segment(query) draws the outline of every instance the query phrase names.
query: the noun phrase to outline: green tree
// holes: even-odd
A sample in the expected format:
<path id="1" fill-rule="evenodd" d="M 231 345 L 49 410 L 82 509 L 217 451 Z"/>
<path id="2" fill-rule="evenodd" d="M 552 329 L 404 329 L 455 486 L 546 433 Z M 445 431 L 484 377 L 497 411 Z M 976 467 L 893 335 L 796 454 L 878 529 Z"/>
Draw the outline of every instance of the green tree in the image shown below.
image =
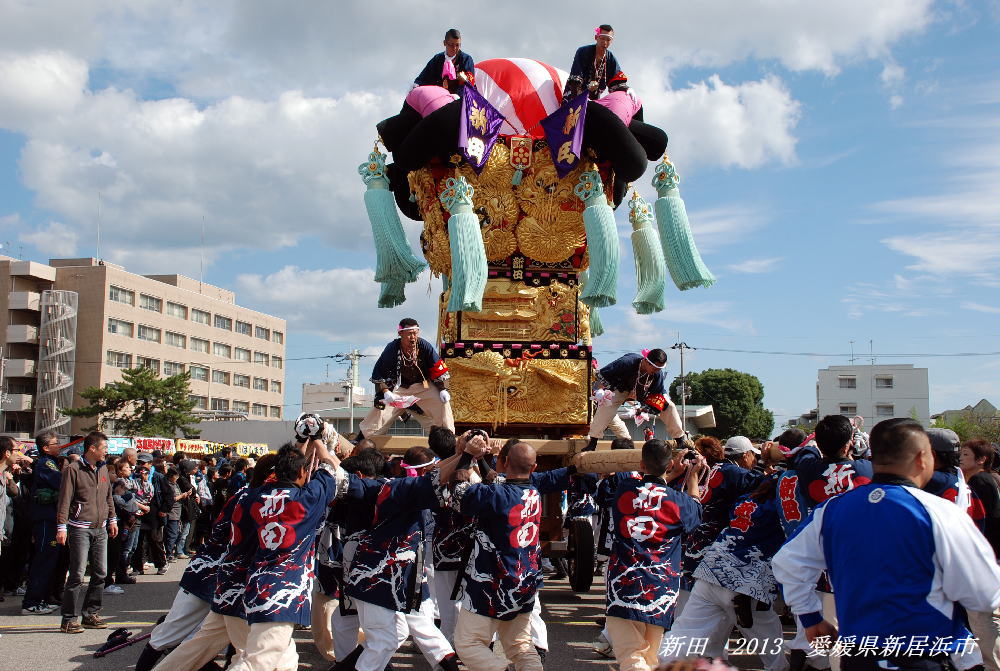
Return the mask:
<path id="1" fill-rule="evenodd" d="M 945 422 L 939 419 L 934 423 L 934 427 L 952 429 L 962 442 L 972 439 L 984 439 L 990 442 L 996 443 L 1000 442 L 1000 417 L 990 417 L 968 412 L 953 418 L 951 422 Z"/>
<path id="2" fill-rule="evenodd" d="M 191 413 L 196 401 L 190 399 L 190 376 L 187 372 L 161 379 L 151 368 L 140 367 L 122 370 L 122 381 L 109 383 L 102 387 L 88 387 L 79 393 L 89 404 L 83 407 L 59 410 L 66 415 L 76 417 L 98 417 L 98 426 L 102 420 L 114 419 L 116 431 L 124 435 L 173 437 L 180 431 L 186 438 L 197 437 L 198 430 L 190 426 L 201 420 Z"/>
<path id="3" fill-rule="evenodd" d="M 723 369 L 708 369 L 699 373 L 692 373 L 685 376 L 691 393 L 688 403 L 698 405 L 712 405 L 717 424 L 715 428 L 703 430 L 705 434 L 724 439 L 734 435 L 744 435 L 751 438 L 766 438 L 770 436 L 774 426 L 773 413 L 763 407 L 764 388 L 758 378 L 750 374 L 727 368 Z M 679 378 L 670 384 L 670 394 L 673 399 L 678 399 L 677 387 L 681 383 Z"/>

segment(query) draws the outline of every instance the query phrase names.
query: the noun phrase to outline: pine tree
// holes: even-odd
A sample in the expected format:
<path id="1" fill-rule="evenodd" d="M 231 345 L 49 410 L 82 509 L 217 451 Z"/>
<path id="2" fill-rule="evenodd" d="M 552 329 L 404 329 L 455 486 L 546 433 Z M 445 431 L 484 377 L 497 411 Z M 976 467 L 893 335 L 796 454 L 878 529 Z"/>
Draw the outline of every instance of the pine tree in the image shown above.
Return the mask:
<path id="1" fill-rule="evenodd" d="M 122 381 L 109 383 L 102 387 L 88 387 L 79 393 L 90 405 L 78 408 L 60 410 L 63 414 L 74 417 L 98 417 L 98 426 L 105 420 L 114 420 L 116 433 L 132 436 L 154 436 L 173 437 L 180 431 L 186 438 L 197 437 L 199 431 L 191 426 L 201 420 L 191 412 L 196 402 L 190 398 L 190 376 L 187 372 L 161 379 L 155 371 L 145 366 L 122 370 Z"/>

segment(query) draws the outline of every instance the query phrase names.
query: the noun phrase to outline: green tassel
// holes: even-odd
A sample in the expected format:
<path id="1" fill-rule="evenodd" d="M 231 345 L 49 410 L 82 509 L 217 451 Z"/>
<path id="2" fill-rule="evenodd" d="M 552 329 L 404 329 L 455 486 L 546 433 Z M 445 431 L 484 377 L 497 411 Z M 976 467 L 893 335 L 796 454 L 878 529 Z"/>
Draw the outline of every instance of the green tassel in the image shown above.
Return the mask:
<path id="1" fill-rule="evenodd" d="M 513 186 L 518 186 L 521 184 L 523 176 L 523 169 L 517 169 L 513 174 L 511 182 Z"/>
<path id="2" fill-rule="evenodd" d="M 590 261 L 589 270 L 589 279 L 579 299 L 590 307 L 609 307 L 617 302 L 616 294 L 620 256 L 620 246 L 613 212 L 604 194 L 602 181 L 598 172 L 595 170 L 582 173 L 574 192 L 586 205 L 583 215 Z"/>
<path id="3" fill-rule="evenodd" d="M 472 198 L 474 190 L 463 177 L 447 179 L 440 200 L 450 213 L 448 228 L 452 265 L 452 271 L 450 280 L 451 292 L 447 310 L 451 312 L 465 311 L 478 312 L 482 310 L 482 298 L 485 290 L 488 272 L 486 256 L 478 217 L 472 210 Z"/>
<path id="4" fill-rule="evenodd" d="M 597 337 L 604 334 L 604 329 L 598 308 L 590 308 L 590 329 L 592 338 Z"/>
<path id="5" fill-rule="evenodd" d="M 388 282 L 382 282 L 378 303 L 378 308 L 393 308 L 405 303 L 404 283 Z"/>
<path id="6" fill-rule="evenodd" d="M 416 202 L 417 198 L 415 193 L 411 192 L 409 195 L 409 202 Z"/>
<path id="7" fill-rule="evenodd" d="M 594 307 L 589 307 L 589 325 L 592 338 L 602 335 L 604 331 L 603 325 L 600 317 L 598 308 Z M 589 279 L 588 271 L 584 271 L 579 274 L 579 279 L 581 290 L 585 289 Z"/>
<path id="8" fill-rule="evenodd" d="M 415 257 L 407 242 L 385 174 L 385 155 L 375 151 L 369 155 L 369 161 L 360 165 L 358 170 L 367 186 L 364 198 L 366 208 L 372 229 L 376 253 L 375 281 L 402 284 L 415 281 L 426 265 Z"/>
<path id="9" fill-rule="evenodd" d="M 655 203 L 656 216 L 663 252 L 670 275 L 677 288 L 683 291 L 697 287 L 709 287 L 715 283 L 714 277 L 702 260 L 694 241 L 684 203 L 680 196 L 677 186 L 679 179 L 672 163 L 666 157 L 656 167 L 653 182 L 659 196 Z"/>
<path id="10" fill-rule="evenodd" d="M 630 202 L 630 219 L 633 226 L 632 241 L 637 279 L 637 294 L 632 304 L 638 314 L 649 314 L 662 311 L 664 307 L 664 294 L 667 271 L 659 238 L 652 224 L 653 220 L 651 209 L 646 201 L 636 194 Z"/>

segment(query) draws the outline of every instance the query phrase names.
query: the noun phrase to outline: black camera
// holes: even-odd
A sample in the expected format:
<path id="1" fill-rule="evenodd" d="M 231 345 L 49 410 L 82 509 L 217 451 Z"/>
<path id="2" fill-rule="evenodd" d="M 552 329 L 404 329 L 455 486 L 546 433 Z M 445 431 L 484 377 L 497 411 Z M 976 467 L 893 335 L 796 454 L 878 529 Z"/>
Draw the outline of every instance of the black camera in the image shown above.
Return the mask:
<path id="1" fill-rule="evenodd" d="M 474 429 L 470 431 L 469 440 L 477 436 L 481 436 L 484 440 L 488 442 L 489 438 L 487 432 L 483 429 Z"/>
<path id="2" fill-rule="evenodd" d="M 683 458 L 684 461 L 696 461 L 698 454 L 695 450 L 688 450 L 685 454 Z"/>

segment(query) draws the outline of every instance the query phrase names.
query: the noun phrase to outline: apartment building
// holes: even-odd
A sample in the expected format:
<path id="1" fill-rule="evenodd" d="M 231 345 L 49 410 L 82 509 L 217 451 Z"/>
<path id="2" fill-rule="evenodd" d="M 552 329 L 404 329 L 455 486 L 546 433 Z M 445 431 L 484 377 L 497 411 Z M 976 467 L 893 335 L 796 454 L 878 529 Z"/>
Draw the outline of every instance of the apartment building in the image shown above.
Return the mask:
<path id="1" fill-rule="evenodd" d="M 929 427 L 929 399 L 928 368 L 916 368 L 911 364 L 890 364 L 886 365 L 859 365 L 833 366 L 818 371 L 817 392 L 817 417 L 833 414 L 840 414 L 850 417 L 858 415 L 863 416 L 867 431 L 877 422 L 894 417 L 912 417 Z"/>
<path id="2" fill-rule="evenodd" d="M 70 423 L 53 411 L 52 395 L 71 387 L 74 407 L 82 404 L 78 390 L 120 380 L 122 369 L 144 365 L 167 377 L 187 370 L 192 375 L 191 390 L 197 409 L 242 413 L 253 419 L 283 419 L 285 340 L 285 320 L 237 306 L 233 292 L 179 275 L 136 275 L 117 265 L 91 258 L 51 260 L 48 265 L 0 257 L 0 279 L 7 280 L 8 292 L 0 292 L 0 316 L 4 341 L 4 432 L 26 436 L 60 421 L 59 433 L 76 433 L 93 420 L 75 419 Z M 103 427 L 113 433 L 113 425 Z"/>

